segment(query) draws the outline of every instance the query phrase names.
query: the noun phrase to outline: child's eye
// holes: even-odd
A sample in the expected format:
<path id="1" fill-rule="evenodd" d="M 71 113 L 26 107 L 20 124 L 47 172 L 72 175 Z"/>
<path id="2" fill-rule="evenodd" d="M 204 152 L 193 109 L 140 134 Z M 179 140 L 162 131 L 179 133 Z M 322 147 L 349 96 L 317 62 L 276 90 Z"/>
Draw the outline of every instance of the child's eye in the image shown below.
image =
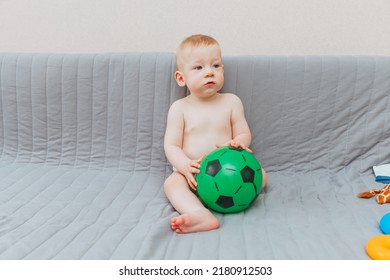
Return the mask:
<path id="1" fill-rule="evenodd" d="M 218 68 L 221 67 L 221 64 L 214 64 L 213 66 L 214 68 Z"/>
<path id="2" fill-rule="evenodd" d="M 201 70 L 204 68 L 201 66 L 195 66 L 194 69 L 197 70 Z"/>

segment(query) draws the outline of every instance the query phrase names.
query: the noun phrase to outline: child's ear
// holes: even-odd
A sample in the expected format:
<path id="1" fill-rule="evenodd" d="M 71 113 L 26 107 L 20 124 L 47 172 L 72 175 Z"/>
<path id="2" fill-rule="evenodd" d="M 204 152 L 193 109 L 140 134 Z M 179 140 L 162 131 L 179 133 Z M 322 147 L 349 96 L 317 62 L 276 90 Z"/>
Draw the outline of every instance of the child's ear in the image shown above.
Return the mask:
<path id="1" fill-rule="evenodd" d="M 186 85 L 185 84 L 184 78 L 181 72 L 180 71 L 176 71 L 175 74 L 175 79 L 178 85 L 182 87 Z"/>

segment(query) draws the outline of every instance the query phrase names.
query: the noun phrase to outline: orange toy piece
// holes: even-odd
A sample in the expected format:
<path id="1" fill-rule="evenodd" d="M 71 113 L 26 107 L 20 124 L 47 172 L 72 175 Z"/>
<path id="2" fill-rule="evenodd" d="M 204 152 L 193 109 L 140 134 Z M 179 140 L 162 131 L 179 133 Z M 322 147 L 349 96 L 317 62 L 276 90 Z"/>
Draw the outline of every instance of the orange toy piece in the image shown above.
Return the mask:
<path id="1" fill-rule="evenodd" d="M 369 191 L 360 193 L 358 195 L 359 198 L 370 198 L 376 195 L 377 195 L 376 199 L 379 204 L 390 203 L 390 184 L 386 184 L 383 189 L 373 189 Z"/>
<path id="2" fill-rule="evenodd" d="M 372 238 L 367 242 L 366 247 L 366 251 L 367 253 L 372 259 L 377 260 L 390 260 L 390 236 L 388 235 L 379 235 Z"/>

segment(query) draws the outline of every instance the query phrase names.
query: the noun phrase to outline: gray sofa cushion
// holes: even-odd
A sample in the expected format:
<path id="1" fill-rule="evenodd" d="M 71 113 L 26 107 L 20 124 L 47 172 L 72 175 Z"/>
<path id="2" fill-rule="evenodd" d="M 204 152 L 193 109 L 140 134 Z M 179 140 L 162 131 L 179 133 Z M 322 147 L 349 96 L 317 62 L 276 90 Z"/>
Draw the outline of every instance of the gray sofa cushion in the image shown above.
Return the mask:
<path id="1" fill-rule="evenodd" d="M 378 186 L 371 170 L 372 165 L 388 162 L 390 158 L 390 100 L 390 57 L 306 57 L 244 56 L 224 58 L 225 72 L 224 92 L 233 92 L 242 99 L 253 137 L 251 148 L 269 175 L 269 185 L 247 211 L 235 214 L 215 214 L 221 221 L 221 228 L 214 231 L 183 235 L 172 232 L 169 223 L 171 218 L 177 214 L 164 196 L 162 185 L 171 168 L 165 157 L 162 142 L 168 108 L 173 101 L 186 95 L 186 89 L 178 87 L 172 77 L 175 67 L 174 54 L 150 53 L 119 54 L 0 54 L 0 259 L 369 259 L 364 249 L 368 239 L 381 233 L 378 224 L 379 219 L 390 210 L 390 204 L 380 206 L 373 200 L 363 200 L 356 197 L 357 193 Z"/>

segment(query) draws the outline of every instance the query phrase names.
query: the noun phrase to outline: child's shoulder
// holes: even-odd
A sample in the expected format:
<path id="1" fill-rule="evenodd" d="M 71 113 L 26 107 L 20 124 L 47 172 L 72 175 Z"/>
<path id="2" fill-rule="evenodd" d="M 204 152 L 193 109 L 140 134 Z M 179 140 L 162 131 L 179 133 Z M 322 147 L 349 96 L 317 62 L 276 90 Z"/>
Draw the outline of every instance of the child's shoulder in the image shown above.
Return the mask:
<path id="1" fill-rule="evenodd" d="M 183 98 L 181 99 L 176 100 L 170 105 L 169 112 L 179 112 L 183 110 L 184 102 Z"/>
<path id="2" fill-rule="evenodd" d="M 227 99 L 235 100 L 239 100 L 240 99 L 236 94 L 232 93 L 221 93 L 221 97 L 222 96 Z"/>
<path id="3" fill-rule="evenodd" d="M 231 93 L 222 93 L 221 95 L 224 99 L 225 101 L 229 102 L 238 103 L 236 102 L 241 103 L 241 99 L 235 94 Z"/>

